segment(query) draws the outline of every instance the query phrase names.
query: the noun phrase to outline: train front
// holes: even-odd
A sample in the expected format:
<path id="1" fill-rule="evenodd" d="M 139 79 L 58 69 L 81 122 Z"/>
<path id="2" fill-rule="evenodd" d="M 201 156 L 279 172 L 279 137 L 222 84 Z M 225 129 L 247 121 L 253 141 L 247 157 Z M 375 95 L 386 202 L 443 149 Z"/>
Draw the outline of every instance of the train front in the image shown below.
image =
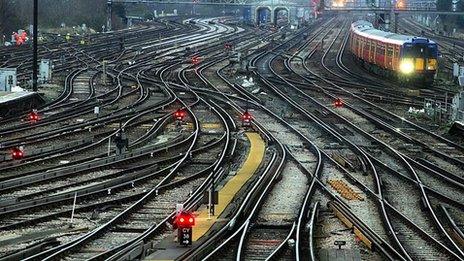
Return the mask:
<path id="1" fill-rule="evenodd" d="M 415 81 L 428 84 L 432 84 L 436 74 L 438 66 L 438 48 L 436 43 L 426 38 L 413 38 L 413 39 L 403 44 L 400 51 L 400 61 L 399 70 L 401 74 L 401 78 L 408 81 Z"/>

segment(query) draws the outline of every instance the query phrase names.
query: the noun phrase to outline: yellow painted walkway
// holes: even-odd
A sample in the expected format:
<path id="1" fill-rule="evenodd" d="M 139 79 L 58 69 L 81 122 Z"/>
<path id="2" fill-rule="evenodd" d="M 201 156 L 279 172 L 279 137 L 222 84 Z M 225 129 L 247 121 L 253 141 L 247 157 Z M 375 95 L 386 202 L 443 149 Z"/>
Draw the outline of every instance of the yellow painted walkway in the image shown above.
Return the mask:
<path id="1" fill-rule="evenodd" d="M 250 142 L 250 149 L 244 164 L 234 177 L 232 177 L 218 193 L 218 205 L 215 206 L 215 215 L 208 220 L 208 210 L 205 205 L 199 208 L 196 213 L 196 224 L 193 229 L 193 233 L 192 237 L 193 241 L 197 241 L 201 237 L 206 234 L 216 221 L 218 221 L 218 218 L 233 199 L 236 194 L 257 170 L 264 157 L 265 147 L 265 143 L 258 133 L 247 132 L 246 135 Z"/>

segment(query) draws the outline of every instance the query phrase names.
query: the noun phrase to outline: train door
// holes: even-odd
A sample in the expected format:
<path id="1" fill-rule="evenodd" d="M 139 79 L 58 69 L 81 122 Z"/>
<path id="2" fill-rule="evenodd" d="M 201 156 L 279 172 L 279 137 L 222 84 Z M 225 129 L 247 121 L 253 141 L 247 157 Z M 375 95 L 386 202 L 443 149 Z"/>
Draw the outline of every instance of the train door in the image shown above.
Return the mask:
<path id="1" fill-rule="evenodd" d="M 386 68 L 392 70 L 393 70 L 393 62 L 394 50 L 394 46 L 390 44 L 386 44 L 387 49 L 386 52 Z"/>
<path id="2" fill-rule="evenodd" d="M 383 58 L 383 62 L 382 64 L 383 68 L 388 68 L 387 65 L 387 44 L 385 43 L 381 43 L 382 52 Z"/>
<path id="3" fill-rule="evenodd" d="M 372 63 L 373 61 L 373 55 L 375 43 L 373 40 L 369 39 L 369 54 L 368 52 L 369 58 L 369 62 Z"/>
<path id="4" fill-rule="evenodd" d="M 357 54 L 358 58 L 359 58 L 363 57 L 361 55 L 361 47 L 362 43 L 361 42 L 362 38 L 358 36 L 357 39 Z"/>
<path id="5" fill-rule="evenodd" d="M 365 59 L 364 55 L 365 43 L 365 39 L 363 36 L 361 39 L 361 45 L 360 56 L 364 61 Z"/>
<path id="6" fill-rule="evenodd" d="M 400 46 L 396 45 L 394 45 L 393 62 L 393 70 L 398 70 L 399 64 L 399 58 Z"/>
<path id="7" fill-rule="evenodd" d="M 369 61 L 369 55 L 370 43 L 370 39 L 366 38 L 365 37 L 364 47 L 363 58 L 364 60 Z"/>
<path id="8" fill-rule="evenodd" d="M 378 41 L 377 40 L 376 47 L 376 53 L 375 64 L 381 67 L 384 67 L 385 63 L 384 45 L 382 42 Z"/>

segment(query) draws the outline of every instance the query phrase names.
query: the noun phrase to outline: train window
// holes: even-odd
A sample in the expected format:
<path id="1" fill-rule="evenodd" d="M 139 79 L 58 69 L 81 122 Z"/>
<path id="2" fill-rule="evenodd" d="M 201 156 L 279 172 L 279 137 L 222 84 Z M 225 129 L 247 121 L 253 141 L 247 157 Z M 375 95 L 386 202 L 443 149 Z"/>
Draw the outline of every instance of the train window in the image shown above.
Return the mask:
<path id="1" fill-rule="evenodd" d="M 376 51 L 376 53 L 380 55 L 384 55 L 385 53 L 385 46 L 380 44 L 377 44 Z"/>
<path id="2" fill-rule="evenodd" d="M 393 47 L 392 46 L 388 46 L 387 53 L 388 56 L 393 56 Z"/>

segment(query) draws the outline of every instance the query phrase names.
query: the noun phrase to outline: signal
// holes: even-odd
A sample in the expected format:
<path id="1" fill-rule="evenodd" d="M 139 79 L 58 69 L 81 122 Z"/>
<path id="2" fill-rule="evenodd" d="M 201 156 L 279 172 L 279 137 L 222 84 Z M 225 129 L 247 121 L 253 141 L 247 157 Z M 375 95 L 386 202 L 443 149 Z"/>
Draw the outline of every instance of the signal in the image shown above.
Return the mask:
<path id="1" fill-rule="evenodd" d="M 250 126 L 251 124 L 252 119 L 252 115 L 249 113 L 248 109 L 242 114 L 241 118 L 243 127 L 244 126 Z"/>
<path id="2" fill-rule="evenodd" d="M 193 56 L 191 59 L 192 64 L 196 65 L 200 63 L 200 58 L 197 56 Z"/>
<path id="3" fill-rule="evenodd" d="M 13 36 L 15 40 L 17 46 L 23 45 L 27 40 L 28 39 L 27 34 L 25 31 L 23 31 L 18 33 L 14 32 L 13 35 Z"/>
<path id="4" fill-rule="evenodd" d="M 39 120 L 39 116 L 37 112 L 35 111 L 31 111 L 33 112 L 29 113 L 29 120 L 32 122 L 37 122 Z"/>
<path id="5" fill-rule="evenodd" d="M 232 49 L 232 44 L 230 43 L 225 43 L 224 47 L 226 47 L 224 48 L 228 50 Z"/>
<path id="6" fill-rule="evenodd" d="M 337 98 L 335 99 L 333 104 L 335 108 L 342 108 L 344 105 L 343 100 L 339 98 Z"/>
<path id="7" fill-rule="evenodd" d="M 15 160 L 19 160 L 23 158 L 24 156 L 24 152 L 19 148 L 13 148 L 11 154 L 13 159 Z"/>
<path id="8" fill-rule="evenodd" d="M 184 110 L 180 109 L 178 109 L 174 114 L 174 118 L 178 121 L 183 121 L 184 117 L 185 119 L 186 114 Z"/>
<path id="9" fill-rule="evenodd" d="M 192 214 L 188 212 L 183 211 L 179 213 L 176 218 L 176 223 L 178 227 L 191 227 L 195 225 L 195 218 Z"/>
<path id="10" fill-rule="evenodd" d="M 192 214 L 188 212 L 182 211 L 176 216 L 175 223 L 177 225 L 178 229 L 178 239 L 180 244 L 184 246 L 191 245 L 192 243 L 192 228 L 195 224 L 195 218 Z"/>

